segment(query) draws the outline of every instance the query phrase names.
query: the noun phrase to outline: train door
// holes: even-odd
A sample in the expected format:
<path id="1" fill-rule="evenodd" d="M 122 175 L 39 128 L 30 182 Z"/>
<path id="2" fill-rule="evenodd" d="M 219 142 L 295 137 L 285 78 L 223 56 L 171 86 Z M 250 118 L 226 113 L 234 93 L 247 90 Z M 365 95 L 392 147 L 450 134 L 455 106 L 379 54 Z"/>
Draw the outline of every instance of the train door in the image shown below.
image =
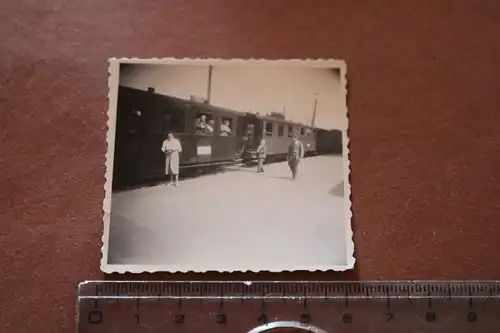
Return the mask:
<path id="1" fill-rule="evenodd" d="M 114 152 L 113 189 L 136 184 L 140 181 L 142 174 L 144 156 L 143 145 L 146 122 L 148 100 L 146 93 L 129 88 L 119 87 L 116 122 L 115 143 Z"/>
<path id="2" fill-rule="evenodd" d="M 180 166 L 196 162 L 195 152 L 193 148 L 193 139 L 191 135 L 194 121 L 194 118 L 189 110 L 189 105 L 183 102 L 170 97 L 162 96 L 158 100 L 156 124 L 158 128 L 157 142 L 155 145 L 155 153 L 161 154 L 158 172 L 165 173 L 165 154 L 157 149 L 158 144 L 161 144 L 167 137 L 170 132 L 181 142 L 182 151 L 180 154 Z"/>
<path id="3" fill-rule="evenodd" d="M 243 116 L 238 118 L 238 136 L 240 139 L 239 145 L 240 151 L 248 150 L 252 150 L 257 148 L 262 138 L 262 121 L 255 117 L 247 116 Z"/>
<path id="4" fill-rule="evenodd" d="M 161 151 L 161 147 L 163 140 L 167 137 L 162 132 L 160 115 L 159 111 L 162 104 L 158 95 L 151 92 L 147 92 L 130 88 L 120 87 L 118 99 L 119 99 L 119 104 L 117 108 L 117 127 L 115 145 L 115 169 L 117 178 L 113 180 L 117 186 L 134 185 L 142 184 L 153 178 L 164 175 L 164 155 Z M 119 171 L 123 168 L 123 172 Z"/>
<path id="5" fill-rule="evenodd" d="M 235 127 L 237 126 L 237 122 L 236 117 L 232 114 L 219 111 L 217 116 L 216 123 L 216 129 L 214 133 L 212 155 L 212 161 L 230 161 L 234 160 L 237 156 L 237 137 Z"/>

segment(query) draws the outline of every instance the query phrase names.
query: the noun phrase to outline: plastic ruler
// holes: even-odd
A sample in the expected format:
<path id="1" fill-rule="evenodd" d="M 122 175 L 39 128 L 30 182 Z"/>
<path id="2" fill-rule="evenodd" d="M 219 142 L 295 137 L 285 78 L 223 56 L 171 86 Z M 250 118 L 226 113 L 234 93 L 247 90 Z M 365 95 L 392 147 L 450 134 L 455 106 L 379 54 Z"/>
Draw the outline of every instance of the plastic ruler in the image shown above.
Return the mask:
<path id="1" fill-rule="evenodd" d="M 77 329 L 78 333 L 151 332 L 250 332 L 254 333 L 267 331 L 280 332 L 302 331 L 335 333 L 362 332 L 447 332 L 458 333 L 467 332 L 500 333 L 500 281 L 376 281 L 342 282 L 320 281 L 292 282 L 247 282 L 243 281 L 217 282 L 198 281 L 194 282 L 110 281 L 89 281 L 79 284 L 77 306 Z"/>

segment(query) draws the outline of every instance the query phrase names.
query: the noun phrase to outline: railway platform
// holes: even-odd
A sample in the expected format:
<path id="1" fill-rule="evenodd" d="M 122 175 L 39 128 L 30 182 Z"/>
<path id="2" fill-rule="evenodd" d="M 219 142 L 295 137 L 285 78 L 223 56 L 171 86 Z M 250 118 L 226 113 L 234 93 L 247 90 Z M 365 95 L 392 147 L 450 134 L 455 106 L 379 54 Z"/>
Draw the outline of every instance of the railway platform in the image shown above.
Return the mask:
<path id="1" fill-rule="evenodd" d="M 265 173 L 257 173 L 256 168 L 239 165 L 228 166 L 220 172 L 181 181 L 179 188 L 169 187 L 164 184 L 113 194 L 110 230 L 109 264 L 162 264 L 202 262 L 208 266 L 216 264 L 218 258 L 224 257 L 226 262 L 234 261 L 235 265 L 243 260 L 246 267 L 251 267 L 254 258 L 265 257 L 270 266 L 290 265 L 299 262 L 306 262 L 316 266 L 345 264 L 345 242 L 337 241 L 345 239 L 345 204 L 342 161 L 341 156 L 317 156 L 304 159 L 301 163 L 298 177 L 295 181 L 291 181 L 291 173 L 286 162 L 282 162 L 265 165 Z"/>

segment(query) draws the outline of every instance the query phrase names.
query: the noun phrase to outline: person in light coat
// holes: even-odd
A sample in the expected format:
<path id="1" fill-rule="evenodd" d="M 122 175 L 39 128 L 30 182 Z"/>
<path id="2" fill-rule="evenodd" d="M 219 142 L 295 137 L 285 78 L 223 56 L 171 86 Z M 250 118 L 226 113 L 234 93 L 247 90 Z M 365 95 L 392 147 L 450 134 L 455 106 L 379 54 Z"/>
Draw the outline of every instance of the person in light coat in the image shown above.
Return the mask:
<path id="1" fill-rule="evenodd" d="M 173 133 L 169 133 L 167 139 L 163 141 L 161 150 L 165 153 L 165 173 L 167 176 L 170 175 L 170 180 L 168 184 L 169 186 L 174 185 L 176 188 L 179 184 L 179 168 L 180 152 L 182 152 L 182 147 L 180 141 L 174 137 Z"/>

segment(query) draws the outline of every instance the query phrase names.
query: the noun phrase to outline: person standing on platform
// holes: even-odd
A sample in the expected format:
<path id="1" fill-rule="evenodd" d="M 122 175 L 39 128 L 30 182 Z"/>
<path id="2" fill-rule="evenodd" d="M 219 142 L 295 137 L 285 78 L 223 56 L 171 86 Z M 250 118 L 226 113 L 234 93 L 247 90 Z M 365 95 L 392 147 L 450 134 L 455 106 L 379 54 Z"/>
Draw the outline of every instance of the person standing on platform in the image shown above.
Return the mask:
<path id="1" fill-rule="evenodd" d="M 298 172 L 298 167 L 301 160 L 304 156 L 304 148 L 303 144 L 299 141 L 296 135 L 297 134 L 294 134 L 293 139 L 288 148 L 288 152 L 287 156 L 288 164 L 292 172 L 292 180 L 295 180 Z"/>
<path id="2" fill-rule="evenodd" d="M 267 146 L 265 140 L 263 140 L 265 139 L 261 140 L 259 147 L 257 149 L 258 168 L 257 172 L 260 173 L 260 172 L 264 172 L 263 166 L 267 153 Z"/>
<path id="3" fill-rule="evenodd" d="M 182 152 L 182 147 L 180 141 L 174 137 L 173 133 L 169 133 L 167 139 L 163 142 L 161 150 L 165 153 L 166 158 L 165 167 L 165 172 L 167 176 L 170 175 L 170 180 L 168 186 L 174 185 L 176 188 L 179 184 L 179 168 L 180 152 Z"/>

